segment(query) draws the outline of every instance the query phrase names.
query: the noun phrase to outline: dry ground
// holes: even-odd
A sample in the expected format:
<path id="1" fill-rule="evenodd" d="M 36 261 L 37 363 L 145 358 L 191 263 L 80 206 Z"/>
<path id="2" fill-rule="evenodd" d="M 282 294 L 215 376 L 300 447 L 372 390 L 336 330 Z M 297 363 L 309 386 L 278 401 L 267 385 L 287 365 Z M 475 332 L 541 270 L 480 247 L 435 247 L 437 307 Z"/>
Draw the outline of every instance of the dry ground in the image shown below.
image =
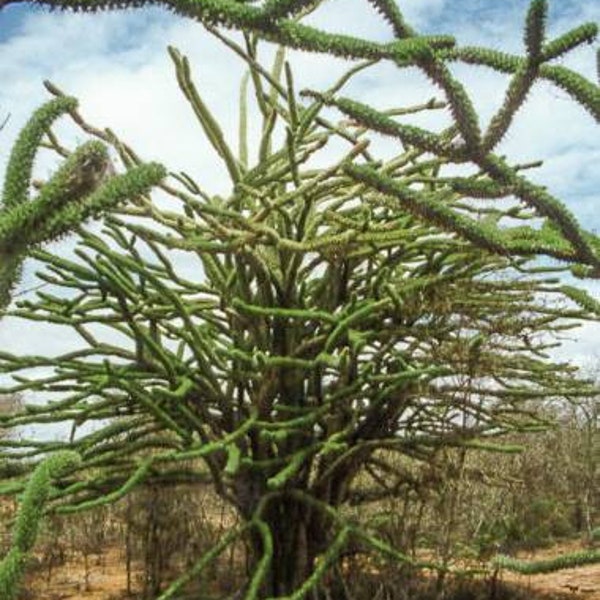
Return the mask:
<path id="1" fill-rule="evenodd" d="M 569 593 L 572 598 L 581 598 L 587 600 L 600 600 L 600 564 L 595 564 L 560 571 L 553 573 L 534 575 L 522 575 L 507 573 L 503 574 L 503 580 L 517 583 L 533 590 L 549 594 L 562 593 Z M 533 553 L 522 553 L 519 558 L 528 559 L 536 559 L 549 558 L 581 549 L 581 545 L 575 542 L 570 543 L 563 543 L 554 547 Z"/>
<path id="2" fill-rule="evenodd" d="M 91 559 L 88 564 L 86 583 L 86 570 L 83 559 L 70 561 L 66 564 L 53 570 L 50 581 L 45 570 L 40 569 L 30 575 L 25 588 L 23 598 L 27 600 L 119 600 L 127 598 L 126 591 L 127 587 L 125 563 L 121 551 L 115 548 L 110 548 L 100 557 Z M 526 576 L 503 572 L 502 581 L 516 584 L 530 591 L 532 600 L 536 598 L 569 600 L 600 600 L 600 564 L 596 564 L 548 574 Z M 521 554 L 522 558 L 546 558 L 577 549 L 577 545 L 573 543 L 565 543 L 537 553 Z M 141 589 L 138 572 L 133 574 L 132 579 L 134 594 L 128 598 L 134 599 L 139 596 L 134 591 Z"/>
<path id="3" fill-rule="evenodd" d="M 100 557 L 89 560 L 87 571 L 83 558 L 76 560 L 72 560 L 61 566 L 54 568 L 49 579 L 46 569 L 38 569 L 30 575 L 24 587 L 24 599 L 39 600 L 119 600 L 127 598 L 127 576 L 124 559 L 120 549 L 110 548 Z M 139 583 L 133 575 L 132 592 L 140 589 Z"/>

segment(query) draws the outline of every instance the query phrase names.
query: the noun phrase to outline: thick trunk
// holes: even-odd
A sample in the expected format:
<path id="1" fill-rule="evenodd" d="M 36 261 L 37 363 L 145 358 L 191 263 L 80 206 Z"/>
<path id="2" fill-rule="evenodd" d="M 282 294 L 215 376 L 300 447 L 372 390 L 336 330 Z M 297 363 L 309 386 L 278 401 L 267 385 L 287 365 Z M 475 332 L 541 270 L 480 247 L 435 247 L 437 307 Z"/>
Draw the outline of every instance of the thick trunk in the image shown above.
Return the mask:
<path id="1" fill-rule="evenodd" d="M 267 525 L 272 537 L 272 550 L 269 570 L 260 593 L 261 597 L 279 597 L 291 595 L 310 577 L 318 563 L 319 556 L 323 555 L 334 538 L 335 522 L 325 511 L 322 511 L 290 493 L 282 492 L 281 496 L 271 497 L 260 511 L 260 515 L 256 512 L 269 494 L 264 476 L 250 471 L 239 474 L 235 481 L 234 489 L 238 507 L 243 518 L 248 521 L 258 518 Z M 314 491 L 316 501 L 335 508 L 343 502 L 349 479 L 355 471 L 355 466 L 351 465 L 348 469 L 342 470 Z M 251 534 L 249 563 L 251 575 L 265 554 L 264 542 L 258 530 L 254 529 Z M 300 481 L 300 490 L 306 482 Z M 320 597 L 317 592 L 310 597 Z"/>
<path id="2" fill-rule="evenodd" d="M 290 594 L 298 588 L 310 575 L 313 571 L 315 560 L 322 548 L 327 536 L 324 530 L 317 531 L 314 517 L 311 511 L 304 506 L 294 501 L 283 499 L 279 502 L 273 503 L 264 518 L 271 531 L 273 538 L 273 553 L 269 575 L 265 584 L 269 595 L 278 596 L 285 596 Z"/>
<path id="3" fill-rule="evenodd" d="M 269 586 L 274 596 L 284 596 L 290 594 L 299 587 L 311 572 L 314 558 L 311 554 L 307 540 L 305 523 L 286 522 L 282 520 L 274 534 L 274 548 Z"/>
<path id="4" fill-rule="evenodd" d="M 273 539 L 273 549 L 269 571 L 264 581 L 260 597 L 277 597 L 286 596 L 297 590 L 312 573 L 318 556 L 325 549 L 330 533 L 326 524 L 304 505 L 290 499 L 282 499 L 271 504 L 262 518 L 269 528 Z M 250 564 L 253 570 L 264 555 L 263 541 L 257 533 L 252 536 Z"/>

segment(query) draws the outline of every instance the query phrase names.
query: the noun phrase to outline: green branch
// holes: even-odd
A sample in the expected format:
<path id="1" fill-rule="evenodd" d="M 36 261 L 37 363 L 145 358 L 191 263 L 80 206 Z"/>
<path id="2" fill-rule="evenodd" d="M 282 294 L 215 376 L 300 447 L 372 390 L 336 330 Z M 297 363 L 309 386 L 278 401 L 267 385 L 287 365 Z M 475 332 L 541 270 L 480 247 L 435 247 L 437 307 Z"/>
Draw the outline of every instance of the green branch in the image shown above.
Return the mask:
<path id="1" fill-rule="evenodd" d="M 147 193 L 166 176 L 166 170 L 160 165 L 153 163 L 133 167 L 126 174 L 114 175 L 107 147 L 101 141 L 90 141 L 77 148 L 41 188 L 35 197 L 29 198 L 33 165 L 43 137 L 49 130 L 50 125 L 62 114 L 73 111 L 77 105 L 76 99 L 68 97 L 60 97 L 46 103 L 34 113 L 22 130 L 15 143 L 7 166 L 0 208 L 0 310 L 10 304 L 11 292 L 19 282 L 22 264 L 28 252 L 41 244 L 55 240 L 69 233 L 81 225 L 87 219 L 97 217 L 121 203 Z"/>
<path id="2" fill-rule="evenodd" d="M 41 519 L 42 519 L 46 502 L 50 494 L 53 480 L 61 477 L 79 466 L 81 459 L 79 455 L 73 452 L 64 451 L 50 456 L 37 466 L 29 480 L 22 498 L 14 529 L 12 546 L 8 553 L 0 563 L 0 597 L 4 600 L 10 600 L 17 597 L 20 581 L 30 553 L 35 543 Z"/>
<path id="3" fill-rule="evenodd" d="M 531 575 L 555 572 L 560 570 L 592 564 L 600 563 L 600 550 L 590 550 L 588 551 L 581 551 L 564 554 L 553 558 L 534 561 L 525 561 L 506 556 L 498 556 L 492 563 L 500 568 L 526 575 Z"/>

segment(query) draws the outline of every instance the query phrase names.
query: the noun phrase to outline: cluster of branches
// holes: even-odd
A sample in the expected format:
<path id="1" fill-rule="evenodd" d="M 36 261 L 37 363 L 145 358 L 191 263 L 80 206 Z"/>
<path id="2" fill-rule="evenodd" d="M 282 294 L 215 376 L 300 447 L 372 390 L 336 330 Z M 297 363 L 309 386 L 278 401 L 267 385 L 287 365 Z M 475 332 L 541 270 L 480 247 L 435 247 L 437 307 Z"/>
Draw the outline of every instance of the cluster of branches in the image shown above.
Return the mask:
<path id="1" fill-rule="evenodd" d="M 493 152 L 536 79 L 550 78 L 597 118 L 599 111 L 598 87 L 573 72 L 546 63 L 596 36 L 596 26 L 587 24 L 549 43 L 544 38 L 546 3 L 534 0 L 526 17 L 524 58 L 454 45 L 452 38 L 417 36 L 392 2 L 371 2 L 391 25 L 396 41 L 383 44 L 316 31 L 297 22 L 316 3 L 268 2 L 260 8 L 226 0 L 173 3 L 174 9 L 199 19 L 248 65 L 249 76 L 263 123 L 256 165 L 249 166 L 246 100 L 241 102 L 240 151 L 233 152 L 193 81 L 188 60 L 170 48 L 180 87 L 209 142 L 224 161 L 233 185 L 227 198 L 210 195 L 188 173 L 173 174 L 168 182 L 163 167 L 143 164 L 134 151 L 110 132 L 86 124 L 72 100 L 50 85 L 56 97 L 33 116 L 16 144 L 7 173 L 0 231 L 4 291 L 12 289 L 21 260 L 28 252 L 46 267 L 37 276 L 54 287 L 8 312 L 13 316 L 71 327 L 84 344 L 62 356 L 0 354 L 0 371 L 15 379 L 1 393 L 49 393 L 58 399 L 0 419 L 4 429 L 51 422 L 73 423 L 69 441 L 2 440 L 2 459 L 33 464 L 48 453 L 71 448 L 83 458 L 52 494 L 52 509 L 66 514 L 116 501 L 144 482 L 208 481 L 239 511 L 243 522 L 161 595 L 171 599 L 236 539 L 248 539 L 253 558 L 244 597 L 303 597 L 317 586 L 345 550 L 353 547 L 416 564 L 343 510 L 348 505 L 367 505 L 412 484 L 396 457 L 426 463 L 447 446 L 510 452 L 500 441 L 503 433 L 542 427 L 530 401 L 556 396 L 586 396 L 594 390 L 575 377 L 573 368 L 548 360 L 549 338 L 584 318 L 597 318 L 599 304 L 579 289 L 563 285 L 556 276 L 568 268 L 580 276 L 599 276 L 600 240 L 580 226 L 565 205 L 523 175 L 529 165 L 513 165 Z M 348 80 L 381 58 L 419 67 L 444 91 L 445 101 L 381 112 L 339 95 Z M 293 47 L 363 59 L 327 91 L 306 91 L 300 100 L 282 48 L 271 72 L 257 62 L 257 37 L 246 32 L 245 47 L 221 35 L 214 23 L 241 28 Z M 446 66 L 452 59 L 486 65 L 512 75 L 505 101 L 483 133 L 467 92 Z M 31 165 L 42 141 L 65 157 L 64 166 L 30 200 Z M 63 112 L 96 139 L 73 152 L 59 144 L 49 126 Z M 401 123 L 403 114 L 449 108 L 455 123 L 445 131 L 434 132 Z M 41 251 L 40 244 L 76 228 L 78 245 L 72 258 Z M 401 152 L 386 160 L 373 156 L 367 136 L 374 131 L 398 138 Z M 313 166 L 323 149 L 343 139 L 348 150 L 327 168 Z M 83 219 L 111 207 L 100 234 L 78 227 Z M 107 145 L 120 157 L 125 173 L 106 177 Z M 2 484 L 2 493 L 21 493 L 27 480 L 21 475 Z M 155 185 L 172 199 L 168 211 L 147 195 Z M 320 114 L 331 105 L 352 121 L 331 122 Z M 540 255 L 560 260 L 565 267 L 542 267 L 531 262 Z M 54 6 L 100 9 L 112 4 L 48 2 Z M 449 167 L 470 163 L 475 174 L 456 177 Z M 79 427 L 94 422 L 94 432 L 77 435 Z"/>
<path id="2" fill-rule="evenodd" d="M 76 108 L 78 102 L 73 98 L 61 97 L 44 105 L 33 115 L 15 143 L 6 170 L 0 209 L 0 310 L 10 304 L 10 295 L 20 278 L 22 262 L 28 251 L 42 243 L 58 239 L 77 228 L 83 221 L 99 214 L 136 194 L 146 192 L 167 174 L 161 166 L 156 164 L 142 165 L 124 175 L 111 177 L 111 164 L 106 145 L 97 141 L 88 142 L 69 154 L 61 168 L 46 182 L 35 182 L 39 189 L 35 198 L 30 198 L 34 161 L 42 140 L 51 124 L 61 115 Z"/>

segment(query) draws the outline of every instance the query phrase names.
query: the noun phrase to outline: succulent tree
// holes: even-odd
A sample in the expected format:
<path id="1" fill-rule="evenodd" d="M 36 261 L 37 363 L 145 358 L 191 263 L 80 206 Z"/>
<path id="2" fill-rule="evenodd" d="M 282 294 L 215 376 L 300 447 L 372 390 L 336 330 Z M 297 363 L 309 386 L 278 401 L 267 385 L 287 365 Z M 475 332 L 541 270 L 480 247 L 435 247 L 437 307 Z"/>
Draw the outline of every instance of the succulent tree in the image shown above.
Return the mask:
<path id="1" fill-rule="evenodd" d="M 568 268 L 581 277 L 599 275 L 599 238 L 582 228 L 564 204 L 526 177 L 527 165 L 514 165 L 493 152 L 533 84 L 540 77 L 558 84 L 596 118 L 600 112 L 598 88 L 572 71 L 546 63 L 596 36 L 596 26 L 587 24 L 551 42 L 544 41 L 545 3 L 534 0 L 527 15 L 523 58 L 478 48 L 459 48 L 449 36 L 418 36 L 392 2 L 371 2 L 391 26 L 395 41 L 384 44 L 317 31 L 300 23 L 301 14 L 315 8 L 316 2 L 268 2 L 260 7 L 225 0 L 163 3 L 201 21 L 247 63 L 263 123 L 255 165 L 247 153 L 245 100 L 241 106 L 240 152 L 233 152 L 193 80 L 188 59 L 170 48 L 179 84 L 209 142 L 224 161 L 232 183 L 227 197 L 214 196 L 184 172 L 159 185 L 173 199 L 168 209 L 146 193 L 165 173 L 154 166 L 140 187 L 125 187 L 119 198 L 132 200 L 114 207 L 99 234 L 78 227 L 76 255 L 64 258 L 38 249 L 31 252 L 47 268 L 39 276 L 58 291 L 20 302 L 11 315 L 70 326 L 84 342 L 80 348 L 56 357 L 0 355 L 0 371 L 15 375 L 17 383 L 2 390 L 59 394 L 55 401 L 0 418 L 5 428 L 40 422 L 74 422 L 70 442 L 18 441 L 6 457 L 32 458 L 68 446 L 83 456 L 78 475 L 54 493 L 55 511 L 74 512 L 115 501 L 143 482 L 206 481 L 241 514 L 241 523 L 160 596 L 172 599 L 230 544 L 243 537 L 249 543 L 251 569 L 243 589 L 246 598 L 303 597 L 324 587 L 342 553 L 359 550 L 414 564 L 401 550 L 386 543 L 355 510 L 414 484 L 406 464 L 430 465 L 440 450 L 450 447 L 510 451 L 500 436 L 541 427 L 531 402 L 556 395 L 590 395 L 591 387 L 575 378 L 571 366 L 553 363 L 546 354 L 553 334 L 598 314 L 598 303 L 581 290 L 562 284 L 559 275 Z M 379 111 L 341 95 L 344 84 L 379 59 L 419 67 L 444 93 L 443 101 Z M 256 35 L 297 48 L 363 60 L 328 90 L 306 90 L 300 99 L 282 48 L 271 72 L 256 62 Z M 466 90 L 447 68 L 451 60 L 485 65 L 512 75 L 505 102 L 483 132 Z M 91 198 L 114 182 L 128 181 L 142 168 L 135 152 L 112 134 L 90 127 L 72 105 L 69 114 L 88 131 L 117 150 L 127 173 L 105 180 Z M 449 108 L 455 122 L 440 133 L 402 123 L 403 114 Z M 399 151 L 393 157 L 377 157 L 368 142 L 373 130 L 397 138 Z M 246 30 L 246 48 L 223 36 L 215 23 Z M 323 149 L 343 139 L 348 149 L 323 168 Z M 53 6 L 90 9 L 111 8 L 112 3 L 47 2 Z M 345 119 L 334 123 L 322 115 L 324 106 L 337 108 Z M 99 424 L 93 433 L 77 436 L 77 429 L 88 421 Z M 25 377 L 28 370 L 41 367 L 52 372 L 47 376 Z M 472 166 L 473 175 L 457 175 L 452 165 Z M 29 186 L 17 176 L 12 186 L 23 195 Z M 542 255 L 561 262 L 550 267 L 534 261 Z M 7 482 L 4 491 L 18 492 L 25 482 Z M 68 100 L 54 87 L 55 104 Z"/>
<path id="2" fill-rule="evenodd" d="M 97 216 L 104 210 L 113 207 L 124 200 L 145 192 L 158 183 L 166 174 L 162 167 L 156 164 L 142 165 L 124 175 L 113 175 L 106 145 L 98 141 L 90 141 L 69 154 L 60 169 L 46 182 L 41 184 L 35 197 L 30 197 L 34 162 L 42 141 L 54 121 L 61 115 L 76 108 L 77 102 L 74 98 L 62 97 L 50 101 L 36 111 L 23 129 L 14 145 L 7 167 L 0 206 L 0 310 L 10 304 L 11 292 L 19 279 L 23 260 L 31 249 L 66 235 L 90 217 Z"/>

